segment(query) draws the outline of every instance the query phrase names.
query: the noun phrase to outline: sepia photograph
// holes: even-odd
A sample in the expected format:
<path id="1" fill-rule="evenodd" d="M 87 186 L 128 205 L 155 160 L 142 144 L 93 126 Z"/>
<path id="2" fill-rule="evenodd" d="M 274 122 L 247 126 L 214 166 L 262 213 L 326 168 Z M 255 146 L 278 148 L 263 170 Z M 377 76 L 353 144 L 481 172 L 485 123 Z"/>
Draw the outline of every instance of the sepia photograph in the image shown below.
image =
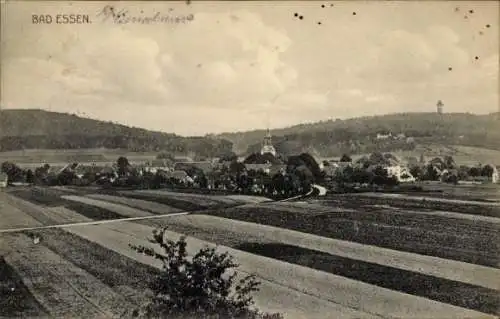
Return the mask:
<path id="1" fill-rule="evenodd" d="M 203 1 L 0 1 L 0 318 L 336 319 L 340 318 L 465 319 L 500 319 L 500 25 L 500 1 Z"/>

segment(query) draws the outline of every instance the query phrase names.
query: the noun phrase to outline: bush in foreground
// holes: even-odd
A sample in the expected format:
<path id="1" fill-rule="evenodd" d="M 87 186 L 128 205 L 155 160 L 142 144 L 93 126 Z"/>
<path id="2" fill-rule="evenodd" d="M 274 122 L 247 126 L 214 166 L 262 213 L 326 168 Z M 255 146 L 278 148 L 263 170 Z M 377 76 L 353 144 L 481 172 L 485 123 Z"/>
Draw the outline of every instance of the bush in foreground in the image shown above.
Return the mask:
<path id="1" fill-rule="evenodd" d="M 262 313 L 252 308 L 254 302 L 251 293 L 258 291 L 259 283 L 252 274 L 237 281 L 237 273 L 233 270 L 239 266 L 233 261 L 233 257 L 226 253 L 217 253 L 215 248 L 203 248 L 190 259 L 187 255 L 185 237 L 181 237 L 177 242 L 165 240 L 164 235 L 165 229 L 153 231 L 153 237 L 149 241 L 161 247 L 164 253 L 162 254 L 156 253 L 153 249 L 140 246 L 129 245 L 132 249 L 162 261 L 163 267 L 161 273 L 155 280 L 152 288 L 153 296 L 147 304 L 134 311 L 133 316 L 145 318 L 188 318 L 221 319 L 237 318 L 252 319 L 282 319 L 283 315 Z"/>

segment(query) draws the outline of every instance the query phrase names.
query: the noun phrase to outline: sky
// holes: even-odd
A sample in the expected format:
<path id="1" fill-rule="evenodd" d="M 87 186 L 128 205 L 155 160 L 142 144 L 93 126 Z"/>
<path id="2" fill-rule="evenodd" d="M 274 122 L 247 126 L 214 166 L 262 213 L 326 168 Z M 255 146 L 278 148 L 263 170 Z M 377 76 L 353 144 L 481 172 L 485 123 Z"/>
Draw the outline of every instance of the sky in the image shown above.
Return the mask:
<path id="1" fill-rule="evenodd" d="M 193 135 L 280 127 L 332 119 L 405 112 L 434 112 L 438 100 L 443 100 L 445 112 L 466 112 L 484 114 L 500 111 L 499 96 L 499 1 L 493 1 L 374 1 L 212 2 L 195 0 L 190 2 L 33 2 L 11 1 L 2 2 L 1 36 L 1 105 L 3 109 L 41 109 L 79 114 L 87 117 L 183 135 Z M 57 14 L 88 14 L 91 24 L 56 24 Z M 184 22 L 175 23 L 158 20 L 142 24 L 136 17 L 155 17 L 184 17 Z M 113 5 L 115 13 L 126 12 L 127 23 L 115 23 L 108 5 Z M 52 23 L 33 23 L 33 15 L 51 15 Z"/>

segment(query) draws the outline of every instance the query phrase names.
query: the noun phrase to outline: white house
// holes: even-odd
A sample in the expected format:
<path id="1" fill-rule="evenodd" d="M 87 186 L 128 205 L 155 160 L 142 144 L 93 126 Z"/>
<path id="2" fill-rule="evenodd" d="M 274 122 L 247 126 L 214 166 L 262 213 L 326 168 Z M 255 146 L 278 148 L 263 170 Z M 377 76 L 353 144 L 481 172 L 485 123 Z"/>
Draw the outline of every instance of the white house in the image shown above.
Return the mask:
<path id="1" fill-rule="evenodd" d="M 492 165 L 493 167 L 492 179 L 492 183 L 500 183 L 499 177 L 499 173 L 497 167 L 494 165 Z"/>
<path id="2" fill-rule="evenodd" d="M 8 186 L 8 175 L 4 173 L 1 173 L 0 171 L 0 188 L 4 188 Z"/>
<path id="3" fill-rule="evenodd" d="M 414 176 L 412 175 L 407 167 L 403 167 L 399 165 L 389 165 L 391 166 L 386 166 L 385 168 L 388 174 L 388 176 L 395 176 L 399 182 L 405 183 L 406 182 L 415 182 L 416 180 Z"/>
<path id="4" fill-rule="evenodd" d="M 381 139 L 388 139 L 392 137 L 392 133 L 386 134 L 377 133 L 377 137 L 376 138 L 380 140 Z"/>

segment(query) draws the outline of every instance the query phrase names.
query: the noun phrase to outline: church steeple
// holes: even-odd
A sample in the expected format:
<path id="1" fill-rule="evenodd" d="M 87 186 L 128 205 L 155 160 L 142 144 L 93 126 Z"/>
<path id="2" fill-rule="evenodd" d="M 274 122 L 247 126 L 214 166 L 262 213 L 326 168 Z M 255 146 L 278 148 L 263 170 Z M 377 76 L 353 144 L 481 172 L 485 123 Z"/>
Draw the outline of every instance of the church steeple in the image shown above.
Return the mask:
<path id="1" fill-rule="evenodd" d="M 270 153 L 274 156 L 276 156 L 276 151 L 273 145 L 272 144 L 272 139 L 271 134 L 269 129 L 268 127 L 266 135 L 264 138 L 262 147 L 261 151 L 261 155 L 265 154 L 266 153 Z"/>

